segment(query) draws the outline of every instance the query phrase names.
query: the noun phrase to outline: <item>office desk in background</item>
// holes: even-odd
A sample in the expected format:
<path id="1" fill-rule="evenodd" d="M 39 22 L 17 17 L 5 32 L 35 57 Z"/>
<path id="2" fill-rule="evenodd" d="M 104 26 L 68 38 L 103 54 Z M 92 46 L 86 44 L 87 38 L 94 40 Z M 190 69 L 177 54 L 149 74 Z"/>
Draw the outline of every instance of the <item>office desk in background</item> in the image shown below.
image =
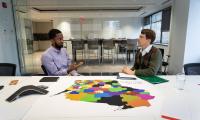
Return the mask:
<path id="1" fill-rule="evenodd" d="M 4 88 L 0 92 L 0 120 L 67 120 L 85 120 L 83 119 L 92 120 L 107 120 L 105 119 L 113 120 L 134 120 L 132 119 L 141 120 L 162 120 L 161 115 L 177 118 L 183 120 L 200 120 L 200 99 L 199 95 L 200 87 L 200 76 L 187 76 L 186 86 L 184 90 L 178 90 L 174 87 L 175 85 L 175 76 L 160 76 L 166 79 L 170 80 L 170 82 L 154 85 L 153 85 L 142 80 L 134 81 L 129 81 L 119 80 L 119 83 L 125 86 L 129 86 L 135 88 L 139 88 L 144 89 L 150 92 L 150 94 L 156 97 L 148 102 L 152 103 L 150 107 L 139 107 L 123 110 L 118 109 L 119 107 L 106 104 L 102 103 L 93 103 L 78 101 L 73 101 L 65 98 L 65 94 L 61 94 L 56 96 L 51 96 L 57 93 L 64 90 L 73 84 L 75 80 L 115 80 L 117 76 L 94 76 L 60 77 L 57 83 L 51 82 L 38 82 L 43 77 L 36 76 L 32 77 L 0 77 L 0 85 L 4 85 Z M 13 102 L 9 103 L 4 100 L 8 97 L 21 87 L 27 85 L 48 85 L 49 94 L 45 95 L 32 95 L 20 98 Z M 15 79 L 19 80 L 18 85 L 9 85 L 10 81 Z"/>

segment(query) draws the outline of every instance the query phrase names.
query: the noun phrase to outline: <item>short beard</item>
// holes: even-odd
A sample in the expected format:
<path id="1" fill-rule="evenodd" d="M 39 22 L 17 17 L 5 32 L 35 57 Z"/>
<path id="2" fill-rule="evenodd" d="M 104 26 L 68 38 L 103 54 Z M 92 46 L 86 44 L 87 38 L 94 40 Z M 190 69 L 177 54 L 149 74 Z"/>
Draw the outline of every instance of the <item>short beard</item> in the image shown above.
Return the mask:
<path id="1" fill-rule="evenodd" d="M 55 43 L 55 47 L 56 49 L 61 50 L 62 47 L 63 49 L 63 45 L 59 45 Z"/>

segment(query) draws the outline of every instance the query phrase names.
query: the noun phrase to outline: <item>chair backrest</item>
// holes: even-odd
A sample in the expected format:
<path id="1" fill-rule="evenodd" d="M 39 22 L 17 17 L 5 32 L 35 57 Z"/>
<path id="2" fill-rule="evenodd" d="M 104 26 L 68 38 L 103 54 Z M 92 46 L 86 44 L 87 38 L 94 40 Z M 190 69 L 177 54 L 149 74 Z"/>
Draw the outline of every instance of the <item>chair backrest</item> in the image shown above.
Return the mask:
<path id="1" fill-rule="evenodd" d="M 127 47 L 127 40 L 123 39 L 119 40 L 118 38 L 117 44 L 118 42 L 118 47 L 119 53 L 126 53 Z"/>
<path id="2" fill-rule="evenodd" d="M 0 76 L 15 76 L 16 70 L 16 65 L 15 64 L 7 63 L 0 63 Z"/>
<path id="3" fill-rule="evenodd" d="M 164 56 L 164 49 L 163 48 L 159 48 L 160 51 L 162 55 L 162 60 Z"/>
<path id="4" fill-rule="evenodd" d="M 137 39 L 127 39 L 127 50 L 137 50 Z"/>
<path id="5" fill-rule="evenodd" d="M 137 44 L 138 39 L 127 39 L 127 44 Z"/>
<path id="6" fill-rule="evenodd" d="M 165 58 L 164 54 L 165 54 L 165 49 L 162 48 L 159 48 L 160 51 L 162 56 L 162 66 L 161 68 L 160 71 L 162 75 L 167 75 L 167 68 L 169 64 L 169 58 L 170 58 L 170 55 L 166 55 L 166 58 Z M 162 69 L 162 67 L 164 67 L 164 70 Z M 166 59 L 166 60 L 165 60 Z"/>
<path id="7" fill-rule="evenodd" d="M 115 46 L 114 42 L 111 38 L 110 40 L 103 40 L 103 48 L 106 49 L 113 49 Z"/>
<path id="8" fill-rule="evenodd" d="M 119 47 L 126 47 L 127 45 L 127 40 L 121 40 L 118 44 Z"/>
<path id="9" fill-rule="evenodd" d="M 48 75 L 48 73 L 44 65 L 41 65 L 41 67 L 44 73 L 44 75 Z"/>
<path id="10" fill-rule="evenodd" d="M 188 63 L 190 64 L 185 64 L 184 66 L 184 70 L 186 75 L 200 75 L 200 63 Z"/>
<path id="11" fill-rule="evenodd" d="M 88 47 L 88 49 L 98 49 L 99 48 L 99 44 L 98 40 L 89 40 L 87 41 Z"/>
<path id="12" fill-rule="evenodd" d="M 72 49 L 79 50 L 84 50 L 84 40 L 73 40 L 72 43 Z"/>

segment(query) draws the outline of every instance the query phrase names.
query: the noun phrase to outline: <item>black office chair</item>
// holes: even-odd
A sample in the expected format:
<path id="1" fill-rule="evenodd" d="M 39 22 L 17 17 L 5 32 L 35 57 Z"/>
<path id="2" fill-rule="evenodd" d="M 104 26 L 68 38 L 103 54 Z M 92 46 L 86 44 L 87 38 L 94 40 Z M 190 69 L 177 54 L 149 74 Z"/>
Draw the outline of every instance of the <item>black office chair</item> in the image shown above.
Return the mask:
<path id="1" fill-rule="evenodd" d="M 133 60 L 135 60 L 135 54 L 137 50 L 137 39 L 127 39 L 127 59 L 129 63 L 131 61 L 131 57 L 130 56 L 132 52 L 133 55 Z"/>
<path id="2" fill-rule="evenodd" d="M 0 63 L 0 76 L 15 76 L 16 70 L 16 65 L 11 63 Z"/>
<path id="3" fill-rule="evenodd" d="M 190 64 L 185 64 L 184 66 L 184 70 L 186 75 L 200 75 L 200 63 L 188 63 Z"/>
<path id="4" fill-rule="evenodd" d="M 41 65 L 41 67 L 44 73 L 44 75 L 48 76 L 47 70 L 46 69 L 44 65 Z"/>
<path id="5" fill-rule="evenodd" d="M 92 40 L 87 40 L 88 48 L 87 52 L 88 58 L 86 59 L 90 60 L 91 59 L 91 55 L 90 51 L 93 50 L 93 51 L 96 50 L 96 57 L 98 60 L 100 65 L 100 49 L 99 51 L 100 48 L 99 41 L 96 39 Z"/>
<path id="6" fill-rule="evenodd" d="M 115 50 L 115 44 L 113 39 L 108 39 L 110 40 L 106 39 L 108 40 L 104 39 L 102 43 L 103 43 L 102 46 L 103 50 L 102 51 L 102 63 L 105 57 L 106 54 L 109 60 L 109 56 L 112 55 L 112 60 L 114 65 L 114 61 L 115 57 L 114 58 L 116 51 L 115 53 L 116 48 Z M 103 52 L 106 50 L 107 50 L 107 53 Z"/>
<path id="7" fill-rule="evenodd" d="M 127 40 L 120 40 L 120 42 L 118 42 L 117 56 L 117 61 L 118 59 L 118 57 L 120 54 L 123 55 L 123 59 L 125 62 L 126 65 L 127 63 Z"/>
<path id="8" fill-rule="evenodd" d="M 77 49 L 79 52 L 80 50 L 82 54 L 81 55 L 82 57 L 83 58 L 81 59 L 85 61 L 86 57 L 85 52 L 86 54 L 85 49 L 85 44 L 84 40 L 80 39 L 81 40 L 76 39 L 78 40 L 74 40 L 70 41 L 72 42 L 72 48 L 73 60 L 76 61 L 77 61 Z"/>
<path id="9" fill-rule="evenodd" d="M 162 67 L 164 67 L 164 69 L 163 71 L 161 67 L 161 74 L 163 75 L 167 75 L 167 68 L 169 64 L 169 61 L 170 55 L 167 55 L 167 59 L 168 60 L 164 61 L 164 49 L 163 48 L 159 48 L 161 52 L 162 56 Z"/>

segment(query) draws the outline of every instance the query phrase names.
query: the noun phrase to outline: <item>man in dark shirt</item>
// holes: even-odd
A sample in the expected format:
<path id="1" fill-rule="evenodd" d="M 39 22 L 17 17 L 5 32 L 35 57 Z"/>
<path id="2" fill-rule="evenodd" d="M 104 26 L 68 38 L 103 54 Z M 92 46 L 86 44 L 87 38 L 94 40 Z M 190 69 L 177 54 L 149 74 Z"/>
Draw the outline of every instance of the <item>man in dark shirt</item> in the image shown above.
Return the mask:
<path id="1" fill-rule="evenodd" d="M 162 56 L 160 50 L 152 45 L 152 44 L 154 41 L 156 36 L 154 31 L 149 29 L 143 29 L 139 37 L 138 43 L 139 47 L 141 47 L 136 53 L 135 62 L 134 66 L 131 69 L 126 66 L 122 69 L 122 72 L 131 75 L 136 75 L 145 76 L 156 75 L 158 72 L 161 66 L 162 62 Z"/>

